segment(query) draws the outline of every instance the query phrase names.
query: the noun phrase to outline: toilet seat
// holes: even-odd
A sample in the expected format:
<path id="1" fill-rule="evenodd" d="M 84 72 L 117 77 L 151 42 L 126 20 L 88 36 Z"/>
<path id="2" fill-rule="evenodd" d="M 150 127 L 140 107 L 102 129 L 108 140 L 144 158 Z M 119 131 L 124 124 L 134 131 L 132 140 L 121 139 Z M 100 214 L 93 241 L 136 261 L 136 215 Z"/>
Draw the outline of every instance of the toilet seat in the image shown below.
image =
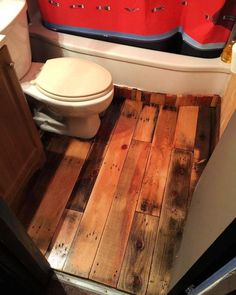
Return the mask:
<path id="1" fill-rule="evenodd" d="M 34 84 L 39 91 L 47 96 L 59 101 L 70 102 L 79 102 L 92 100 L 105 95 L 110 92 L 113 88 L 112 78 L 110 73 L 102 67 L 92 62 L 75 58 L 65 57 L 64 57 L 47 60 L 39 74 L 34 81 Z"/>

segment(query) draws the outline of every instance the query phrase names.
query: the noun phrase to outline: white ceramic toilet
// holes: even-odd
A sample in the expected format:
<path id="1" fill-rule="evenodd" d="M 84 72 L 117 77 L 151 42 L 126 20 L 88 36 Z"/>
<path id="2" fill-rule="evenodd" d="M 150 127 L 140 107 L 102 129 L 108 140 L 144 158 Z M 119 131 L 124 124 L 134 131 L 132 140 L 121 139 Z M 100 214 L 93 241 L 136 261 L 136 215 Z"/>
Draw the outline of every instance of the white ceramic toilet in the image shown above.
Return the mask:
<path id="1" fill-rule="evenodd" d="M 91 138 L 96 134 L 100 125 L 100 121 L 99 114 L 103 112 L 109 105 L 112 101 L 114 90 L 111 74 L 104 68 L 99 65 L 87 60 L 66 57 L 51 59 L 44 64 L 38 63 L 31 63 L 31 56 L 28 33 L 28 26 L 26 16 L 26 0 L 2 0 L 0 3 L 0 22 L 2 22 L 1 13 L 10 13 L 10 17 L 6 19 L 0 28 L 3 28 L 0 33 L 6 35 L 6 42 L 12 58 L 15 64 L 16 71 L 24 92 L 35 100 L 34 119 L 36 123 L 41 129 L 61 134 L 84 138 Z M 21 40 L 25 42 L 22 45 Z M 17 39 L 18 35 L 22 36 Z"/>

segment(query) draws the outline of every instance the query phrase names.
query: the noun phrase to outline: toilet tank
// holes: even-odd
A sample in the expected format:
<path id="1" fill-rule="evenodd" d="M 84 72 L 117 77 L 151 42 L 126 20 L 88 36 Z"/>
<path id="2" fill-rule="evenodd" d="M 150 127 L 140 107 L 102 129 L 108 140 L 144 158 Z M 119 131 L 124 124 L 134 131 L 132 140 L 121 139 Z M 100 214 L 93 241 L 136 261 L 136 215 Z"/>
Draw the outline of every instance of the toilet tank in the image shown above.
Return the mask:
<path id="1" fill-rule="evenodd" d="M 26 10 L 27 10 L 27 5 L 26 0 L 0 0 L 0 34 L 5 35 L 6 37 L 6 44 L 10 53 L 12 59 L 15 64 L 15 68 L 18 78 L 20 79 L 26 74 L 30 67 L 31 63 L 31 52 L 29 38 L 28 26 Z"/>

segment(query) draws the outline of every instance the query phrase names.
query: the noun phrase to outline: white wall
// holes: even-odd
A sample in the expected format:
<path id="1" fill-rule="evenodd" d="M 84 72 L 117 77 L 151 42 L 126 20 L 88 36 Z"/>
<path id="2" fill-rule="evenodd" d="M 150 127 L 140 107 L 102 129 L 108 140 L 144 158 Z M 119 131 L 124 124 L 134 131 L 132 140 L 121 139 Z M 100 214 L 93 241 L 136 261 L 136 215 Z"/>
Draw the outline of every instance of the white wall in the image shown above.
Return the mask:
<path id="1" fill-rule="evenodd" d="M 236 216 L 236 113 L 234 113 L 221 139 L 207 165 L 196 189 L 194 193 L 192 202 L 184 231 L 182 243 L 174 265 L 172 276 L 171 289 L 178 281 L 207 249 L 233 220 Z"/>

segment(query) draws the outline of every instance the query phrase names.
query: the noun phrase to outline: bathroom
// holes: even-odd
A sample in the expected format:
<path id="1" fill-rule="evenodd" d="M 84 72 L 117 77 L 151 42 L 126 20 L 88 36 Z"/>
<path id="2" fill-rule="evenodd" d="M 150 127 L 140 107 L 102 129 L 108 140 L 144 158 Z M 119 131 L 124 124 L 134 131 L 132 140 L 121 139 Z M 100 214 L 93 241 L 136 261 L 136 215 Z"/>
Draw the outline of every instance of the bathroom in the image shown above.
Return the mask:
<path id="1" fill-rule="evenodd" d="M 234 139 L 236 95 L 235 90 L 234 59 L 231 64 L 223 62 L 220 57 L 203 58 L 177 54 L 59 32 L 49 29 L 42 25 L 40 12 L 36 1 L 28 1 L 28 21 L 22 26 L 30 31 L 31 51 L 27 46 L 27 36 L 17 28 L 11 39 L 7 29 L 1 31 L 0 46 L 18 42 L 18 49 L 23 45 L 25 54 L 12 58 L 4 51 L 0 60 L 10 66 L 3 70 L 0 87 L 4 104 L 1 115 L 1 172 L 0 193 L 5 201 L 0 203 L 0 221 L 6 224 L 16 239 L 15 243 L 5 230 L 0 246 L 6 258 L 5 247 L 12 250 L 17 271 L 5 282 L 16 282 L 17 288 L 23 288 L 25 294 L 36 294 L 53 271 L 53 282 L 57 280 L 60 286 L 53 294 L 166 294 L 184 294 L 175 288 L 190 268 L 192 269 L 206 251 L 235 219 L 235 205 L 233 198 L 235 191 L 234 179 L 235 145 Z M 59 108 L 75 113 L 76 104 L 71 110 L 71 100 L 67 104 L 57 97 L 57 104 L 46 108 L 53 96 L 56 77 L 64 80 L 63 87 L 59 87 L 60 97 L 65 97 L 64 91 L 72 91 L 72 98 L 78 95 L 77 90 L 94 92 L 103 94 L 107 104 L 100 109 L 101 103 L 92 108 L 93 92 L 90 104 L 82 100 L 77 105 L 83 107 L 82 118 L 65 125 Z M 32 70 L 20 81 L 28 102 L 30 112 L 25 103 L 24 96 L 13 71 L 19 71 L 31 66 L 31 59 L 26 62 L 23 69 L 17 69 L 17 58 L 22 61 L 32 53 Z M 98 76 L 105 78 L 92 83 L 82 79 L 78 82 L 75 75 L 81 75 L 91 65 Z M 62 73 L 58 70 L 62 65 L 59 56 L 73 62 Z M 84 112 L 92 112 L 94 107 L 101 115 L 85 121 Z M 42 88 L 38 100 L 33 99 L 36 83 L 44 83 L 37 86 Z M 47 62 L 49 75 L 43 76 L 41 70 L 43 63 Z M 66 1 L 44 1 L 51 5 Z M 10 1 L 3 0 L 0 5 L 7 5 Z M 184 291 L 190 286 L 189 282 L 184 284 Z M 52 94 L 46 101 L 45 92 Z M 101 92 L 95 89 L 103 83 Z M 6 261 L 1 261 L 0 270 L 5 265 Z M 219 262 L 214 271 L 224 265 Z M 76 69 L 82 67 L 81 73 Z M 21 4 L 26 1 L 15 1 Z M 12 216 L 12 210 L 17 217 Z"/>

